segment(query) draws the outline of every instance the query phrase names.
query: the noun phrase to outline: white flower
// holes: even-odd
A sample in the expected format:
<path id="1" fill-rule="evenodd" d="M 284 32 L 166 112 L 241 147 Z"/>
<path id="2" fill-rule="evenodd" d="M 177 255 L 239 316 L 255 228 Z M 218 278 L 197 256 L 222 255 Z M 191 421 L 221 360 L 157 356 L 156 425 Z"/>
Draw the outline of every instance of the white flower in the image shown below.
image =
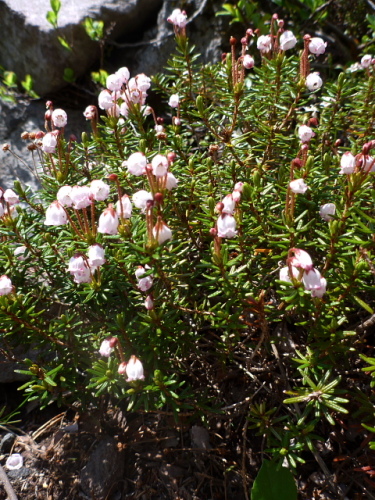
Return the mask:
<path id="1" fill-rule="evenodd" d="M 254 64 L 254 60 L 252 56 L 248 54 L 247 54 L 245 55 L 244 55 L 242 63 L 244 68 L 249 70 L 253 68 L 255 63 Z"/>
<path id="2" fill-rule="evenodd" d="M 339 174 L 351 174 L 354 172 L 356 164 L 356 160 L 354 155 L 351 152 L 347 151 L 342 155 L 340 162 L 340 169 Z"/>
<path id="3" fill-rule="evenodd" d="M 326 203 L 320 207 L 319 213 L 322 219 L 326 221 L 328 221 L 332 220 L 334 215 L 335 215 L 336 209 L 336 208 L 335 204 L 331 203 Z"/>
<path id="4" fill-rule="evenodd" d="M 364 55 L 361 59 L 361 60 L 360 64 L 363 69 L 367 68 L 371 65 L 372 61 L 372 56 L 368 54 L 369 55 Z"/>
<path id="5" fill-rule="evenodd" d="M 290 253 L 294 253 L 288 258 L 288 262 L 293 266 L 297 268 L 301 268 L 307 271 L 312 270 L 313 266 L 312 260 L 309 254 L 305 251 L 301 249 L 296 248 L 292 248 L 289 252 Z"/>
<path id="6" fill-rule="evenodd" d="M 172 94 L 169 99 L 168 103 L 170 107 L 175 108 L 177 108 L 179 104 L 179 95 L 177 94 Z"/>
<path id="7" fill-rule="evenodd" d="M 101 355 L 105 357 L 109 357 L 113 351 L 114 349 L 111 345 L 111 344 L 110 340 L 107 339 L 103 341 L 102 342 L 99 349 L 100 356 Z"/>
<path id="8" fill-rule="evenodd" d="M 132 199 L 135 206 L 145 212 L 147 205 L 148 202 L 153 200 L 153 195 L 150 193 L 144 190 L 140 190 L 133 195 Z"/>
<path id="9" fill-rule="evenodd" d="M 177 187 L 178 183 L 178 179 L 170 172 L 167 172 L 166 183 L 166 189 L 171 190 Z"/>
<path id="10" fill-rule="evenodd" d="M 13 286 L 11 281 L 6 275 L 2 275 L 1 277 L 0 275 L 0 296 L 7 295 L 11 293 L 13 289 Z"/>
<path id="11" fill-rule="evenodd" d="M 123 84 L 126 84 L 128 81 L 130 77 L 130 75 L 129 71 L 127 67 L 120 67 L 116 72 L 116 74 L 120 79 Z"/>
<path id="12" fill-rule="evenodd" d="M 93 105 L 88 105 L 83 113 L 84 117 L 85 115 L 86 120 L 93 120 L 97 115 L 97 111 L 95 106 Z"/>
<path id="13" fill-rule="evenodd" d="M 69 259 L 68 272 L 73 275 L 75 283 L 90 283 L 92 280 L 92 276 L 90 268 L 88 263 L 86 259 L 81 255 L 78 254 Z"/>
<path id="14" fill-rule="evenodd" d="M 116 211 L 114 209 L 111 203 L 103 212 L 99 217 L 98 226 L 98 232 L 105 234 L 109 234 L 112 235 L 117 234 L 118 227 L 119 221 Z"/>
<path id="15" fill-rule="evenodd" d="M 147 160 L 146 156 L 142 153 L 141 152 L 137 152 L 132 154 L 131 154 L 127 161 L 123 162 L 122 166 L 126 166 L 126 167 L 131 174 L 138 176 L 142 175 L 146 172 Z"/>
<path id="16" fill-rule="evenodd" d="M 126 381 L 129 382 L 139 380 L 144 380 L 144 371 L 143 366 L 141 362 L 136 356 L 132 355 L 129 361 L 126 366 L 126 373 L 127 377 Z"/>
<path id="17" fill-rule="evenodd" d="M 298 134 L 300 139 L 303 143 L 311 140 L 311 138 L 315 136 L 315 134 L 311 128 L 305 125 L 301 125 L 298 130 Z"/>
<path id="18" fill-rule="evenodd" d="M 308 89 L 308 90 L 312 91 L 317 90 L 321 88 L 323 83 L 321 78 L 320 77 L 318 72 L 314 72 L 309 74 L 306 78 L 306 82 L 305 82 Z"/>
<path id="19" fill-rule="evenodd" d="M 107 110 L 114 106 L 114 98 L 111 93 L 107 90 L 104 90 L 99 94 L 98 99 L 98 104 L 101 109 Z"/>
<path id="20" fill-rule="evenodd" d="M 55 109 L 52 113 L 52 121 L 54 126 L 60 128 L 62 128 L 66 126 L 67 122 L 67 114 L 64 110 L 60 109 Z"/>
<path id="21" fill-rule="evenodd" d="M 148 77 L 143 73 L 142 73 L 140 74 L 139 74 L 135 77 L 136 85 L 139 90 L 143 92 L 147 92 L 151 85 L 151 79 Z"/>
<path id="22" fill-rule="evenodd" d="M 162 177 L 167 173 L 168 169 L 168 158 L 163 155 L 157 154 L 153 159 L 151 164 L 153 173 L 156 177 Z"/>
<path id="23" fill-rule="evenodd" d="M 55 152 L 57 141 L 56 135 L 54 133 L 50 132 L 45 135 L 42 140 L 42 149 L 45 153 L 49 153 L 50 154 Z"/>
<path id="24" fill-rule="evenodd" d="M 222 201 L 223 206 L 222 211 L 223 214 L 228 214 L 233 215 L 235 208 L 235 202 L 232 194 L 227 194 Z"/>
<path id="25" fill-rule="evenodd" d="M 62 186 L 57 193 L 56 197 L 59 202 L 62 206 L 71 207 L 73 203 L 73 202 L 70 196 L 72 191 L 72 187 L 68 185 L 64 186 Z"/>
<path id="26" fill-rule="evenodd" d="M 4 200 L 10 205 L 15 205 L 15 204 L 19 203 L 19 196 L 11 189 L 6 189 L 3 195 Z"/>
<path id="27" fill-rule="evenodd" d="M 227 214 L 224 214 L 219 217 L 217 221 L 217 226 L 218 236 L 222 238 L 232 238 L 236 236 L 237 235 L 235 218 L 231 215 Z"/>
<path id="28" fill-rule="evenodd" d="M 90 184 L 90 189 L 92 196 L 95 201 L 103 201 L 108 197 L 110 190 L 110 189 L 109 185 L 105 183 L 101 180 L 92 180 Z"/>
<path id="29" fill-rule="evenodd" d="M 119 217 L 128 218 L 130 218 L 132 213 L 132 207 L 130 199 L 128 195 L 123 195 L 120 200 L 118 200 L 115 206 L 116 206 L 116 212 Z M 122 206 L 122 210 L 121 212 L 121 208 Z"/>
<path id="30" fill-rule="evenodd" d="M 272 39 L 270 35 L 261 35 L 257 40 L 257 47 L 260 51 L 262 54 L 270 52 L 272 47 Z"/>
<path id="31" fill-rule="evenodd" d="M 325 278 L 323 278 L 318 270 L 314 268 L 308 271 L 305 271 L 302 279 L 303 285 L 304 283 L 305 290 L 310 291 L 312 296 L 321 298 L 326 291 L 327 282 Z"/>
<path id="32" fill-rule="evenodd" d="M 107 76 L 106 83 L 106 87 L 111 91 L 118 91 L 122 88 L 123 80 L 121 74 L 120 74 L 116 72 L 115 74 L 111 74 Z"/>
<path id="33" fill-rule="evenodd" d="M 12 454 L 7 458 L 5 466 L 10 470 L 15 470 L 19 469 L 23 467 L 23 456 L 18 453 L 14 453 L 16 454 Z"/>
<path id="34" fill-rule="evenodd" d="M 105 264 L 106 260 L 104 256 L 105 254 L 104 248 L 100 245 L 98 244 L 94 244 L 89 247 L 88 252 L 88 260 L 90 267 L 97 267 Z"/>
<path id="35" fill-rule="evenodd" d="M 87 186 L 73 186 L 70 193 L 70 197 L 73 203 L 73 207 L 76 209 L 86 208 L 91 205 L 92 199 L 91 201 L 92 194 L 90 188 Z"/>
<path id="36" fill-rule="evenodd" d="M 135 274 L 138 281 L 137 287 L 142 291 L 145 292 L 149 290 L 153 285 L 153 276 L 151 275 L 147 275 L 149 276 L 142 277 L 146 272 L 146 270 L 150 269 L 146 264 L 146 269 L 142 266 L 140 266 L 136 269 Z"/>
<path id="37" fill-rule="evenodd" d="M 46 217 L 44 223 L 45 225 L 58 226 L 67 224 L 68 220 L 67 215 L 62 205 L 56 200 L 47 208 L 46 213 Z"/>
<path id="38" fill-rule="evenodd" d="M 172 232 L 168 226 L 162 221 L 158 221 L 154 227 L 153 230 L 153 234 L 154 238 L 158 241 L 159 244 L 161 244 L 168 240 L 172 239 Z"/>
<path id="39" fill-rule="evenodd" d="M 290 182 L 289 185 L 290 188 L 293 193 L 300 194 L 304 194 L 308 188 L 308 187 L 302 178 L 298 179 L 296 179 Z"/>
<path id="40" fill-rule="evenodd" d="M 297 42 L 297 40 L 293 33 L 291 31 L 285 30 L 281 35 L 279 40 L 280 44 L 280 49 L 284 51 L 294 48 Z"/>
<path id="41" fill-rule="evenodd" d="M 171 14 L 167 19 L 168 22 L 179 28 L 185 28 L 185 27 L 187 23 L 187 16 L 185 12 L 180 10 L 181 9 L 174 9 Z"/>
<path id="42" fill-rule="evenodd" d="M 319 55 L 323 54 L 325 51 L 327 44 L 327 43 L 323 41 L 324 40 L 318 37 L 312 37 L 309 43 L 309 50 L 312 54 Z"/>
<path id="43" fill-rule="evenodd" d="M 292 282 L 292 280 L 290 276 L 289 268 L 290 267 L 286 266 L 282 268 L 281 268 L 279 272 L 279 280 L 287 282 Z M 291 267 L 291 268 L 293 276 L 294 279 L 298 279 L 299 277 L 300 272 L 296 267 L 292 266 Z"/>

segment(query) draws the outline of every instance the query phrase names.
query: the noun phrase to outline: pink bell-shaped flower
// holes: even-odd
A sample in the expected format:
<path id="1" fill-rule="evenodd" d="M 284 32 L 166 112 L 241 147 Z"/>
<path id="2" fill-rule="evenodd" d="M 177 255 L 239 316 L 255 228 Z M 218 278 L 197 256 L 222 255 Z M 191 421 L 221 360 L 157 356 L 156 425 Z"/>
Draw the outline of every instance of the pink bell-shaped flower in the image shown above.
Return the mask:
<path id="1" fill-rule="evenodd" d="M 303 194 L 307 191 L 308 187 L 302 178 L 298 179 L 296 179 L 290 182 L 289 185 L 290 188 L 293 193 L 298 194 Z"/>
<path id="2" fill-rule="evenodd" d="M 309 52 L 315 55 L 320 55 L 324 53 L 327 45 L 327 43 L 323 41 L 324 40 L 318 37 L 312 37 L 309 43 Z"/>
<path id="3" fill-rule="evenodd" d="M 116 212 L 119 217 L 128 218 L 130 218 L 132 214 L 132 207 L 130 199 L 128 195 L 123 195 L 120 200 L 117 201 L 115 207 L 116 205 Z"/>
<path id="4" fill-rule="evenodd" d="M 291 31 L 285 30 L 280 36 L 279 42 L 280 44 L 280 48 L 283 52 L 284 51 L 294 48 L 297 42 L 297 40 L 293 33 Z"/>
<path id="5" fill-rule="evenodd" d="M 161 220 L 159 220 L 156 224 L 153 229 L 153 235 L 159 244 L 161 244 L 168 240 L 172 239 L 172 232 L 168 226 Z"/>
<path id="6" fill-rule="evenodd" d="M 143 366 L 141 362 L 136 356 L 132 355 L 126 366 L 126 373 L 127 377 L 126 381 L 128 382 L 140 380 L 144 380 L 145 379 Z"/>
<path id="7" fill-rule="evenodd" d="M 293 248 L 289 250 L 288 262 L 293 266 L 297 268 L 301 268 L 306 271 L 310 271 L 313 267 L 312 259 L 311 258 L 309 254 L 305 251 L 301 249 L 295 248 Z"/>
<path id="8" fill-rule="evenodd" d="M 47 208 L 46 213 L 46 217 L 44 223 L 45 225 L 58 226 L 67 224 L 68 221 L 66 212 L 62 205 L 56 200 Z"/>
<path id="9" fill-rule="evenodd" d="M 89 247 L 88 252 L 88 260 L 90 267 L 97 267 L 105 264 L 106 261 L 104 248 L 100 245 L 98 244 L 94 244 Z"/>
<path id="10" fill-rule="evenodd" d="M 98 225 L 98 232 L 105 234 L 109 234 L 112 235 L 117 234 L 118 230 L 119 221 L 117 213 L 114 209 L 112 204 L 109 205 L 102 213 L 99 218 Z"/>
<path id="11" fill-rule="evenodd" d="M 64 110 L 60 109 L 55 109 L 52 113 L 52 122 L 54 126 L 58 128 L 62 128 L 66 126 L 67 122 L 67 114 Z"/>
<path id="12" fill-rule="evenodd" d="M 308 271 L 305 271 L 303 276 L 302 281 L 306 290 L 311 292 L 312 297 L 316 297 L 321 298 L 324 294 L 326 292 L 327 282 L 325 278 L 323 278 L 318 270 L 314 268 Z"/>
<path id="13" fill-rule="evenodd" d="M 92 197 L 95 201 L 103 201 L 108 197 L 110 190 L 110 189 L 109 185 L 105 183 L 101 180 L 92 180 L 90 184 L 90 189 Z"/>
<path id="14" fill-rule="evenodd" d="M 133 175 L 139 176 L 145 174 L 146 170 L 147 163 L 147 159 L 145 155 L 144 154 L 140 152 L 136 152 L 131 155 L 130 156 L 127 161 L 123 163 L 123 166 L 126 166 L 129 172 Z"/>
<path id="15" fill-rule="evenodd" d="M 218 218 L 217 223 L 217 233 L 219 237 L 224 238 L 232 238 L 237 236 L 236 225 L 236 221 L 234 217 L 232 215 L 228 214 L 223 214 Z"/>
<path id="16" fill-rule="evenodd" d="M 0 296 L 7 295 L 11 293 L 12 293 L 13 287 L 11 280 L 5 275 L 1 275 L 3 276 L 0 276 Z"/>

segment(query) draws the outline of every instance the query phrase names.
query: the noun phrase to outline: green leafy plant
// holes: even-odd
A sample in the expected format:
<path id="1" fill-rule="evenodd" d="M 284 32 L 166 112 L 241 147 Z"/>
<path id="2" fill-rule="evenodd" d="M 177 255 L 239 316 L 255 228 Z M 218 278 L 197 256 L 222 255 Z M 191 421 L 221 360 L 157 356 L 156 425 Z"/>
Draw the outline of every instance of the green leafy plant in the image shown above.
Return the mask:
<path id="1" fill-rule="evenodd" d="M 94 103 L 83 111 L 92 128 L 78 139 L 64 136 L 68 118 L 65 111 L 48 102 L 46 130 L 22 135 L 37 161 L 34 168 L 42 187 L 36 194 L 20 183 L 2 191 L 0 219 L 0 330 L 5 349 L 12 355 L 18 345 L 37 351 L 35 361 L 21 360 L 30 378 L 21 388 L 27 400 L 80 406 L 83 410 L 104 397 L 132 411 L 151 411 L 209 419 L 233 410 L 242 412 L 243 442 L 249 434 L 263 459 L 263 470 L 252 491 L 254 500 L 268 494 L 263 475 L 290 484 L 289 498 L 296 497 L 293 477 L 310 457 L 326 472 L 316 449 L 331 436 L 331 431 L 353 411 L 371 428 L 374 407 L 368 373 L 350 368 L 371 360 L 365 339 L 375 309 L 374 280 L 374 119 L 375 77 L 371 54 L 364 55 L 356 71 L 344 71 L 331 81 L 324 81 L 312 68 L 327 49 L 324 40 L 307 35 L 300 42 L 273 17 L 267 34 L 256 38 L 261 53 L 255 57 L 253 32 L 247 31 L 240 44 L 232 38 L 230 51 L 221 63 L 203 66 L 186 34 L 186 16 L 178 11 L 171 20 L 176 34 L 176 50 L 164 73 L 150 78 L 143 74 L 132 77 L 126 67 L 110 75 L 100 72 L 96 78 L 107 87 L 98 95 L 100 113 Z M 146 94 L 151 85 L 159 98 L 159 112 L 149 106 Z M 3 148 L 12 155 L 11 145 Z"/>

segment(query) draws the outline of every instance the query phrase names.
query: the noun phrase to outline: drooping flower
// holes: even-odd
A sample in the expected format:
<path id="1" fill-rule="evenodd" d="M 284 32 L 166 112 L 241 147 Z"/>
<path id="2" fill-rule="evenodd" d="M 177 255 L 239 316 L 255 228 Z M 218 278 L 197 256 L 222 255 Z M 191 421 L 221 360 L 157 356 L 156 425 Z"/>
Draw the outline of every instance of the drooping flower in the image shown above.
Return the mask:
<path id="1" fill-rule="evenodd" d="M 139 74 L 135 77 L 136 87 L 142 92 L 147 92 L 147 91 L 151 86 L 151 81 L 150 77 L 149 77 L 143 73 Z"/>
<path id="2" fill-rule="evenodd" d="M 340 169 L 339 174 L 351 174 L 354 172 L 356 164 L 356 158 L 351 152 L 347 151 L 342 155 L 340 162 Z"/>
<path id="3" fill-rule="evenodd" d="M 317 90 L 321 88 L 323 83 L 323 82 L 318 72 L 314 72 L 309 74 L 306 78 L 306 87 L 311 91 Z"/>
<path id="4" fill-rule="evenodd" d="M 153 235 L 159 244 L 161 244 L 168 240 L 172 239 L 172 232 L 170 229 L 162 220 L 158 220 L 156 224 L 153 229 Z"/>
<path id="5" fill-rule="evenodd" d="M 228 214 L 233 215 L 235 208 L 235 202 L 232 194 L 229 194 L 225 196 L 222 201 L 223 207 L 221 211 L 224 214 Z"/>
<path id="6" fill-rule="evenodd" d="M 360 64 L 363 69 L 368 68 L 372 63 L 373 57 L 371 55 L 367 54 L 362 57 L 361 60 Z"/>
<path id="7" fill-rule="evenodd" d="M 6 189 L 3 194 L 3 199 L 11 206 L 16 204 L 19 203 L 19 196 L 11 189 Z"/>
<path id="8" fill-rule="evenodd" d="M 311 292 L 312 297 L 316 297 L 321 298 L 324 294 L 326 292 L 327 282 L 325 278 L 323 278 L 318 270 L 313 268 L 313 269 L 304 272 L 303 276 L 302 281 L 306 290 Z"/>
<path id="9" fill-rule="evenodd" d="M 312 259 L 311 258 L 309 254 L 305 251 L 301 249 L 295 248 L 293 248 L 289 250 L 289 252 L 288 263 L 297 268 L 300 268 L 306 271 L 310 271 L 313 267 Z"/>
<path id="10" fill-rule="evenodd" d="M 303 143 L 307 142 L 311 140 L 311 138 L 315 136 L 315 134 L 311 128 L 305 125 L 301 125 L 298 130 L 298 134 L 300 139 Z"/>
<path id="11" fill-rule="evenodd" d="M 171 190 L 177 187 L 178 183 L 178 179 L 170 172 L 167 172 L 166 183 L 166 189 Z"/>
<path id="12" fill-rule="evenodd" d="M 97 267 L 105 264 L 106 261 L 104 248 L 99 244 L 94 244 L 89 247 L 88 252 L 88 258 L 89 266 L 92 267 Z"/>
<path id="13" fill-rule="evenodd" d="M 92 120 L 97 117 L 97 111 L 96 106 L 92 105 L 88 105 L 83 113 L 84 117 L 85 115 L 86 120 Z"/>
<path id="14" fill-rule="evenodd" d="M 244 68 L 249 70 L 253 68 L 255 63 L 253 58 L 251 55 L 247 54 L 245 55 L 244 55 L 242 63 Z"/>
<path id="15" fill-rule="evenodd" d="M 44 223 L 45 225 L 58 226 L 67 224 L 68 221 L 66 212 L 63 206 L 56 200 L 47 208 L 46 213 L 46 217 Z"/>
<path id="16" fill-rule="evenodd" d="M 113 107 L 115 103 L 113 95 L 108 90 L 105 90 L 101 91 L 98 97 L 98 104 L 101 109 L 107 110 Z"/>
<path id="17" fill-rule="evenodd" d="M 106 83 L 106 87 L 111 91 L 120 91 L 123 84 L 123 80 L 121 74 L 120 74 L 116 72 L 115 74 L 111 74 L 107 76 Z"/>
<path id="18" fill-rule="evenodd" d="M 168 22 L 181 29 L 181 28 L 185 28 L 187 23 L 187 16 L 185 12 L 186 11 L 182 11 L 179 9 L 174 9 L 171 14 L 167 19 Z"/>
<path id="19" fill-rule="evenodd" d="M 279 279 L 282 281 L 288 282 L 292 282 L 292 280 L 290 274 L 290 270 L 288 266 L 284 266 L 286 267 L 281 268 L 279 272 Z M 300 274 L 300 273 L 299 269 L 293 266 L 290 266 L 292 271 L 292 274 L 294 279 L 298 279 Z"/>
<path id="20" fill-rule="evenodd" d="M 15 470 L 19 469 L 23 467 L 23 459 L 22 455 L 18 453 L 14 453 L 9 456 L 6 461 L 5 465 L 8 470 Z"/>
<path id="21" fill-rule="evenodd" d="M 292 32 L 288 30 L 285 30 L 280 36 L 279 42 L 280 44 L 280 48 L 283 52 L 284 51 L 294 48 L 297 42 L 296 38 Z"/>
<path id="22" fill-rule="evenodd" d="M 130 218 L 132 213 L 132 207 L 130 199 L 128 195 L 123 195 L 120 200 L 117 201 L 115 207 L 116 205 L 116 212 L 119 217 L 128 218 Z"/>
<path id="23" fill-rule="evenodd" d="M 106 339 L 104 340 L 103 340 L 100 346 L 99 351 L 100 355 L 104 356 L 105 357 L 109 357 L 113 351 L 115 346 L 111 345 L 111 341 L 110 339 Z"/>
<path id="24" fill-rule="evenodd" d="M 107 208 L 103 211 L 99 218 L 98 225 L 98 232 L 105 234 L 109 234 L 112 235 L 117 234 L 119 222 L 118 216 L 112 205 L 113 204 L 109 204 Z"/>
<path id="25" fill-rule="evenodd" d="M 138 281 L 137 287 L 142 291 L 145 292 L 149 290 L 153 285 L 153 277 L 151 274 L 144 277 L 142 277 L 146 272 L 149 268 L 149 266 L 143 267 L 144 266 L 140 266 L 136 269 L 135 274 Z"/>
<path id="26" fill-rule="evenodd" d="M 143 380 L 145 379 L 143 366 L 141 362 L 136 356 L 132 355 L 126 366 L 126 373 L 127 377 L 126 381 L 129 382 L 139 380 Z"/>
<path id="27" fill-rule="evenodd" d="M 73 207 L 78 210 L 81 209 L 86 208 L 91 205 L 92 201 L 92 194 L 90 188 L 87 186 L 73 186 L 70 193 L 70 197 L 73 203 Z"/>
<path id="28" fill-rule="evenodd" d="M 11 281 L 6 275 L 2 275 L 1 277 L 0 275 L 0 296 L 7 295 L 11 293 L 13 289 L 13 286 Z"/>
<path id="29" fill-rule="evenodd" d="M 262 35 L 258 37 L 257 42 L 257 47 L 263 55 L 264 54 L 270 52 L 272 48 L 272 39 L 270 35 Z"/>
<path id="30" fill-rule="evenodd" d="M 102 181 L 103 180 L 92 180 L 90 184 L 90 189 L 92 196 L 95 201 L 103 201 L 108 197 L 110 190 L 110 186 Z"/>
<path id="31" fill-rule="evenodd" d="M 150 193 L 144 190 L 140 190 L 133 195 L 132 199 L 135 206 L 145 212 L 147 205 L 148 202 L 153 200 L 153 195 Z"/>
<path id="32" fill-rule="evenodd" d="M 51 154 L 55 152 L 57 143 L 57 139 L 56 135 L 52 132 L 49 132 L 43 137 L 42 142 L 42 150 L 46 153 L 47 153 Z"/>
<path id="33" fill-rule="evenodd" d="M 56 197 L 57 197 L 57 201 L 63 206 L 70 207 L 73 205 L 73 201 L 70 196 L 72 191 L 72 187 L 68 185 L 64 186 L 62 186 L 58 191 Z"/>
<path id="34" fill-rule="evenodd" d="M 152 170 L 153 174 L 157 177 L 162 177 L 167 173 L 168 169 L 168 161 L 167 157 L 163 155 L 157 154 L 152 160 L 151 164 L 152 166 Z"/>
<path id="35" fill-rule="evenodd" d="M 127 161 L 125 165 L 124 165 L 124 161 L 123 166 L 126 166 L 129 172 L 130 173 L 137 176 L 143 175 L 146 172 L 147 160 L 146 156 L 142 153 L 141 152 L 138 152 L 131 154 Z"/>
<path id="36" fill-rule="evenodd" d="M 179 95 L 177 94 L 172 94 L 169 99 L 168 103 L 170 107 L 175 108 L 177 108 L 179 104 Z"/>
<path id="37" fill-rule="evenodd" d="M 90 283 L 92 280 L 92 274 L 87 260 L 82 254 L 78 254 L 70 258 L 68 267 L 68 271 L 74 278 L 74 282 L 79 283 Z"/>
<path id="38" fill-rule="evenodd" d="M 127 363 L 125 362 L 121 362 L 119 365 L 118 370 L 118 374 L 123 375 L 126 373 L 126 369 Z"/>
<path id="39" fill-rule="evenodd" d="M 326 221 L 328 221 L 332 220 L 334 215 L 335 215 L 336 209 L 336 208 L 335 204 L 331 203 L 326 203 L 320 207 L 319 213 L 322 219 Z"/>
<path id="40" fill-rule="evenodd" d="M 313 37 L 310 41 L 309 46 L 309 50 L 312 54 L 316 55 L 320 55 L 324 53 L 327 45 L 328 44 L 322 40 L 324 39 L 317 37 Z"/>
<path id="41" fill-rule="evenodd" d="M 217 228 L 218 236 L 222 238 L 232 238 L 236 236 L 237 236 L 236 225 L 236 221 L 234 217 L 232 215 L 228 214 L 223 214 L 218 218 L 217 223 Z"/>
<path id="42" fill-rule="evenodd" d="M 293 180 L 289 184 L 289 186 L 292 192 L 296 194 L 303 194 L 307 191 L 308 187 L 307 185 L 302 178 L 301 178 Z"/>
<path id="43" fill-rule="evenodd" d="M 52 113 L 52 122 L 54 126 L 58 128 L 62 128 L 66 126 L 67 122 L 67 114 L 64 110 L 60 109 L 55 109 Z"/>
<path id="44" fill-rule="evenodd" d="M 127 67 L 120 67 L 116 72 L 116 74 L 120 79 L 122 83 L 122 84 L 126 84 L 128 81 L 130 77 L 130 73 Z"/>

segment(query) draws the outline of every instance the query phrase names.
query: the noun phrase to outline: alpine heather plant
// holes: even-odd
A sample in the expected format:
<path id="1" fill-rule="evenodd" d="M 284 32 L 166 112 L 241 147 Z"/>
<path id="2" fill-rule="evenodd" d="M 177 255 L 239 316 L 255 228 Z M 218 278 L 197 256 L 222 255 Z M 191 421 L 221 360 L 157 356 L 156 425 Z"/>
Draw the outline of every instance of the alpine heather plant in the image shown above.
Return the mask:
<path id="1" fill-rule="evenodd" d="M 316 441 L 328 438 L 330 428 L 347 419 L 348 412 L 369 421 L 373 415 L 373 398 L 365 374 L 351 369 L 362 364 L 361 355 L 369 355 L 366 339 L 374 322 L 375 147 L 374 124 L 375 74 L 373 55 L 365 54 L 358 72 L 344 71 L 332 82 L 314 71 L 329 47 L 323 39 L 306 35 L 299 39 L 273 15 L 269 33 L 256 34 L 251 27 L 239 42 L 231 37 L 231 50 L 219 64 L 202 65 L 189 40 L 186 14 L 177 8 L 168 19 L 175 30 L 177 50 L 162 75 L 130 75 L 126 67 L 109 76 L 96 102 L 82 111 L 91 124 L 92 133 L 82 133 L 81 140 L 65 137 L 66 112 L 47 103 L 46 130 L 22 135 L 40 164 L 35 168 L 43 188 L 35 194 L 18 182 L 0 189 L 0 329 L 4 341 L 1 348 L 16 360 L 15 348 L 22 343 L 41 354 L 36 362 L 18 358 L 30 378 L 22 387 L 28 400 L 88 405 L 104 395 L 126 403 L 129 410 L 139 408 L 198 414 L 204 409 L 208 421 L 217 412 L 241 411 L 259 435 L 259 450 L 266 441 L 268 455 L 295 470 L 304 450 L 316 458 Z M 159 117 L 147 102 L 150 86 L 158 94 L 162 105 Z M 238 391 L 221 390 L 224 381 L 228 389 L 235 379 Z M 26 259 L 14 256 L 22 246 Z M 272 414 L 264 427 L 262 417 Z"/>

